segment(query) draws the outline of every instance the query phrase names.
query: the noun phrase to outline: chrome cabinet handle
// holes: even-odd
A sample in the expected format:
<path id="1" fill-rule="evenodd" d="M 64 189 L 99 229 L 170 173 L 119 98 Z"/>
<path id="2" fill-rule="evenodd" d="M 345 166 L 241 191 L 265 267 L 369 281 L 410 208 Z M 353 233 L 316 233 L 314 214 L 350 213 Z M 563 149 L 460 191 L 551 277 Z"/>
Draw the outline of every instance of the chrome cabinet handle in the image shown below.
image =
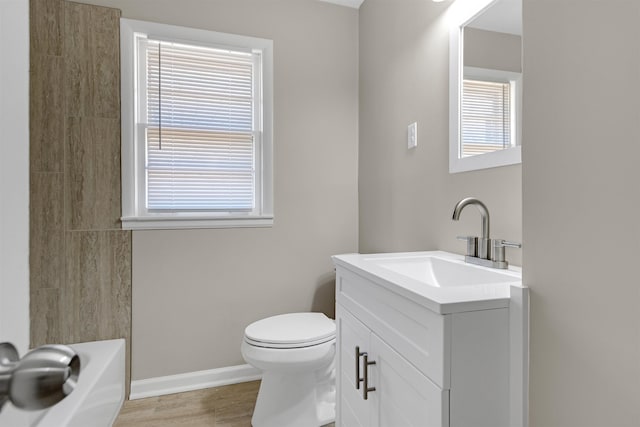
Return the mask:
<path id="1" fill-rule="evenodd" d="M 368 368 L 370 365 L 374 365 L 377 363 L 374 361 L 369 361 L 368 359 L 368 355 L 365 351 L 365 353 L 363 353 L 364 363 L 364 375 L 363 382 L 364 380 L 363 391 L 363 398 L 364 400 L 368 400 L 368 393 L 371 392 L 376 391 L 376 387 L 369 387 L 368 380 Z"/>
<path id="2" fill-rule="evenodd" d="M 355 377 L 356 389 L 360 389 L 360 384 L 364 379 L 360 377 L 360 357 L 366 354 L 367 353 L 361 352 L 360 351 L 360 347 L 356 345 L 355 352 Z"/>

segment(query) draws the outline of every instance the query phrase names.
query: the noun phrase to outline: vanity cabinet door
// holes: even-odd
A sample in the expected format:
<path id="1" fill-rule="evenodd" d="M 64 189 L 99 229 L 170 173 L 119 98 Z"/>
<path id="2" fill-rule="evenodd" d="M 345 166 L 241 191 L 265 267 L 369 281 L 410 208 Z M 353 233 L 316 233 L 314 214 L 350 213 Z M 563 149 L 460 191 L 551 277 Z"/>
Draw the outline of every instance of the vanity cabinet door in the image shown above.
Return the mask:
<path id="1" fill-rule="evenodd" d="M 369 392 L 369 399 L 372 404 L 371 427 L 442 427 L 449 426 L 449 391 L 441 389 L 431 381 L 410 363 L 372 332 L 370 342 L 371 342 L 370 361 L 375 361 L 375 365 L 369 366 L 370 387 L 375 387 L 375 391 Z"/>
<path id="2" fill-rule="evenodd" d="M 364 376 L 363 357 L 356 357 L 356 347 L 361 353 L 370 351 L 370 343 L 371 331 L 339 304 L 336 304 L 337 347 L 336 368 L 338 373 L 337 377 L 336 414 L 336 425 L 340 427 L 371 427 L 370 417 L 371 413 L 370 406 L 371 400 L 363 400 L 362 382 L 358 386 L 356 376 L 356 360 L 358 360 L 359 377 Z"/>

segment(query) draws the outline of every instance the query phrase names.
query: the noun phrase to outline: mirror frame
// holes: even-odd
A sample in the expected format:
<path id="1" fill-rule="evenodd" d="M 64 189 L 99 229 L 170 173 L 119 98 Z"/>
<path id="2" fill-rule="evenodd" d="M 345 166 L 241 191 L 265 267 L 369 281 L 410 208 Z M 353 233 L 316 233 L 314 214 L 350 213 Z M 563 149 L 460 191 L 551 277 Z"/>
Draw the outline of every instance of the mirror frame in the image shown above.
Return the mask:
<path id="1" fill-rule="evenodd" d="M 449 11 L 450 17 L 450 61 L 449 68 L 450 73 L 449 80 L 449 173 L 456 173 L 512 165 L 521 163 L 521 140 L 516 146 L 502 150 L 463 158 L 459 157 L 460 148 L 461 108 L 462 96 L 461 85 L 464 74 L 464 27 L 478 15 L 494 4 L 498 0 L 457 0 L 451 7 Z"/>

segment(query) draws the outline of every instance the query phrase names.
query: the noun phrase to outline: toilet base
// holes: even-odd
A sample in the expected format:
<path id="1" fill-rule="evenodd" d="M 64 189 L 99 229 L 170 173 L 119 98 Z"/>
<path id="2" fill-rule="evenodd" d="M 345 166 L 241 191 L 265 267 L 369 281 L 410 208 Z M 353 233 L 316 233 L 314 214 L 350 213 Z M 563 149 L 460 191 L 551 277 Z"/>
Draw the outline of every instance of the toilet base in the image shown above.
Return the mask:
<path id="1" fill-rule="evenodd" d="M 335 421 L 335 383 L 333 363 L 329 366 L 319 371 L 300 374 L 289 375 L 278 372 L 264 372 L 252 420 L 252 427 L 319 427 Z"/>

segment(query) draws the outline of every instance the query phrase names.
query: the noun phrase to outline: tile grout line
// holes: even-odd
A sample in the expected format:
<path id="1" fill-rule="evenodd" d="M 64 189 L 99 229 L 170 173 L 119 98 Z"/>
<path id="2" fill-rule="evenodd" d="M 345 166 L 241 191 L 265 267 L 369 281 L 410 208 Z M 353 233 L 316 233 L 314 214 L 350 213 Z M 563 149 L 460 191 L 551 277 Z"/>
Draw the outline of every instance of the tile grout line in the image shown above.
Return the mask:
<path id="1" fill-rule="evenodd" d="M 67 159 L 67 139 L 68 135 L 67 124 L 67 82 L 66 33 L 66 1 L 60 4 L 61 10 L 60 14 L 61 24 L 61 55 L 62 59 L 63 81 L 62 104 L 64 121 L 63 126 L 63 151 L 62 155 L 63 159 L 62 165 L 63 175 L 62 193 L 63 215 L 63 234 L 62 238 L 63 254 L 63 286 L 60 297 L 61 302 L 58 307 L 68 305 L 75 306 L 75 304 L 69 304 L 68 300 L 74 292 L 69 292 L 68 275 L 68 258 L 67 231 L 68 224 L 67 219 L 67 174 L 68 170 Z M 60 319 L 65 318 L 65 328 L 71 336 L 69 341 L 77 341 L 75 328 L 74 315 L 70 310 L 62 309 L 60 315 Z"/>

